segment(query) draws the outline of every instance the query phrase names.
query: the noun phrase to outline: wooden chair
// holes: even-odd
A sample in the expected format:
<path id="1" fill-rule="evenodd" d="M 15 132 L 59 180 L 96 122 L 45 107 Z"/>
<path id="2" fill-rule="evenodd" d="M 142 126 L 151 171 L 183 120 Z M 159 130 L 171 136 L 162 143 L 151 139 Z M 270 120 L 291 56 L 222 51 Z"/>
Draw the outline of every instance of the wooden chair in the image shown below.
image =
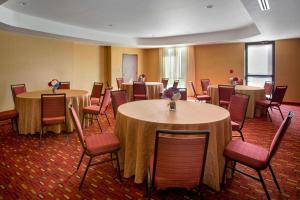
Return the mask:
<path id="1" fill-rule="evenodd" d="M 173 188 L 185 188 L 189 189 L 202 186 L 203 177 L 205 166 L 209 136 L 209 131 L 198 131 L 176 130 L 157 130 L 155 140 L 154 155 L 150 157 L 149 167 L 147 171 L 147 190 L 146 190 L 148 199 L 150 199 L 152 190 L 156 188 L 162 189 Z"/>
<path id="2" fill-rule="evenodd" d="M 140 82 L 134 81 L 133 84 L 133 99 L 134 101 L 139 100 L 146 100 L 147 98 L 147 94 L 145 82 Z"/>
<path id="3" fill-rule="evenodd" d="M 124 79 L 122 78 L 116 78 L 116 79 L 118 90 L 122 89 L 121 88 L 122 83 L 124 83 Z"/>
<path id="4" fill-rule="evenodd" d="M 235 87 L 230 85 L 218 85 L 219 102 L 219 106 L 223 107 L 228 108 L 230 101 L 231 96 L 235 94 Z"/>
<path id="5" fill-rule="evenodd" d="M 70 89 L 70 82 L 60 82 L 60 84 L 58 88 L 59 89 Z"/>
<path id="6" fill-rule="evenodd" d="M 110 122 L 107 115 L 107 109 L 111 101 L 110 93 L 112 89 L 113 88 L 106 88 L 104 94 L 103 99 L 101 103 L 101 106 L 96 105 L 92 105 L 84 107 L 83 109 L 82 126 L 83 128 L 84 120 L 85 119 L 89 119 L 93 121 L 94 120 L 96 120 L 98 123 L 99 127 L 102 133 L 102 128 L 100 124 L 99 118 L 99 115 L 105 115 L 106 118 L 108 122 L 109 126 L 111 126 Z M 86 115 L 91 115 L 91 117 L 86 117 Z M 95 115 L 95 119 L 94 117 Z"/>
<path id="7" fill-rule="evenodd" d="M 281 115 L 282 119 L 284 119 L 282 112 L 280 108 L 280 107 L 282 103 L 288 86 L 276 86 L 274 93 L 272 96 L 273 97 L 269 100 L 265 99 L 264 100 L 260 100 L 256 101 L 256 105 L 255 106 L 261 107 L 265 109 L 267 114 L 269 117 L 270 121 L 272 121 L 270 114 L 268 109 L 271 108 L 270 109 L 274 108 L 278 110 L 280 110 L 279 111 Z"/>
<path id="8" fill-rule="evenodd" d="M 208 87 L 210 84 L 210 79 L 201 79 L 201 81 L 202 93 L 205 95 L 209 94 L 208 93 Z"/>
<path id="9" fill-rule="evenodd" d="M 89 160 L 79 186 L 79 192 L 81 189 L 87 173 L 90 166 L 95 166 L 93 165 L 101 164 L 107 162 L 111 162 L 115 160 L 116 160 L 117 168 L 117 173 L 120 181 L 122 181 L 120 169 L 118 156 L 118 152 L 120 148 L 120 143 L 118 139 L 114 134 L 110 133 L 95 134 L 91 135 L 85 136 L 81 126 L 80 121 L 77 114 L 75 110 L 71 105 L 69 109 L 71 114 L 73 122 L 75 125 L 77 132 L 78 137 L 83 149 L 81 157 L 77 167 L 77 172 L 85 155 L 89 157 Z M 92 160 L 96 157 L 98 157 L 106 154 L 110 154 L 110 159 L 102 159 L 98 161 L 92 163 Z M 114 154 L 115 158 L 112 158 Z"/>
<path id="10" fill-rule="evenodd" d="M 189 81 L 190 86 L 191 86 L 194 93 L 194 96 L 196 100 L 201 101 L 209 102 L 211 101 L 211 97 L 208 95 L 198 95 L 196 92 L 194 85 L 192 81 Z"/>
<path id="11" fill-rule="evenodd" d="M 269 168 L 274 181 L 278 189 L 280 192 L 280 188 L 275 176 L 275 175 L 271 166 L 271 160 L 276 153 L 285 134 L 291 122 L 292 116 L 293 118 L 293 113 L 290 111 L 288 115 L 281 124 L 281 125 L 274 137 L 269 150 L 259 146 L 239 140 L 233 140 L 226 146 L 223 154 L 226 160 L 222 180 L 222 185 L 221 189 L 223 191 L 226 171 L 227 168 L 231 168 L 233 177 L 235 171 L 239 172 L 242 174 L 261 182 L 262 185 L 268 199 L 271 199 L 268 192 L 262 176 L 261 171 Z M 235 168 L 237 162 L 255 170 L 258 174 L 259 178 L 253 176 L 246 173 Z M 229 161 L 233 161 L 233 167 L 229 167 Z"/>
<path id="12" fill-rule="evenodd" d="M 26 85 L 24 84 L 13 84 L 15 85 L 11 85 L 11 89 L 14 103 L 15 103 L 15 99 L 17 95 L 23 93 L 27 91 L 26 89 Z"/>
<path id="13" fill-rule="evenodd" d="M 14 131 L 14 124 L 15 122 L 17 133 L 18 134 L 19 134 L 18 123 L 18 116 L 19 116 L 17 111 L 14 109 L 11 110 L 3 111 L 0 112 L 0 121 L 11 120 L 12 131 L 13 129 Z"/>
<path id="14" fill-rule="evenodd" d="M 174 80 L 173 85 L 174 88 L 177 88 L 179 83 L 179 80 Z"/>
<path id="15" fill-rule="evenodd" d="M 116 118 L 117 110 L 119 106 L 123 104 L 128 102 L 128 98 L 127 91 L 125 90 L 118 90 L 116 91 L 111 91 L 112 106 L 114 114 L 115 119 Z"/>
<path id="16" fill-rule="evenodd" d="M 67 129 L 66 110 L 66 94 L 65 93 L 61 94 L 41 94 L 41 123 L 40 142 L 44 133 L 44 127 L 59 124 L 64 124 L 66 129 Z"/>
<path id="17" fill-rule="evenodd" d="M 240 94 L 234 94 L 236 95 L 232 95 L 230 99 L 230 103 L 228 109 L 230 114 L 231 120 L 232 131 L 236 131 L 240 133 L 240 136 L 244 142 L 244 137 L 242 131 L 243 126 L 244 124 L 248 106 L 249 98 L 249 96 L 248 95 Z"/>
<path id="18" fill-rule="evenodd" d="M 100 105 L 101 98 L 102 94 L 103 83 L 98 82 L 94 82 L 91 95 L 90 97 L 91 103 L 91 105 Z"/>

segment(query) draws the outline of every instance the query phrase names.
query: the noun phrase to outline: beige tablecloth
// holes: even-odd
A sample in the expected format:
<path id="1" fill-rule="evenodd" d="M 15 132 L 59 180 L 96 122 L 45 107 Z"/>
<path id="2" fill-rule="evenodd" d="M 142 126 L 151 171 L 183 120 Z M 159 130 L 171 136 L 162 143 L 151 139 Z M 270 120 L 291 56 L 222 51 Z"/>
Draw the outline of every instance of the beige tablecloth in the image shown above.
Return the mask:
<path id="1" fill-rule="evenodd" d="M 264 88 L 250 86 L 240 85 L 236 85 L 235 88 L 235 92 L 238 93 L 249 95 L 249 101 L 246 117 L 251 118 L 255 117 L 254 116 L 255 108 L 255 102 L 258 100 L 260 100 L 265 98 L 265 95 Z M 218 85 L 209 85 L 208 88 L 208 93 L 211 97 L 212 101 L 212 104 L 218 105 L 219 104 Z"/>
<path id="2" fill-rule="evenodd" d="M 130 177 L 135 175 L 135 183 L 142 183 L 146 174 L 146 169 L 149 163 L 149 157 L 154 153 L 155 133 L 156 129 L 167 129 L 198 130 L 209 130 L 210 134 L 206 164 L 204 178 L 204 183 L 216 190 L 219 190 L 221 180 L 223 171 L 224 163 L 223 151 L 225 147 L 231 140 L 231 129 L 229 112 L 225 109 L 214 105 L 204 103 L 185 101 L 180 100 L 176 102 L 177 106 L 177 111 L 169 111 L 168 105 L 168 100 L 151 100 L 137 101 L 124 104 L 119 107 L 116 120 L 115 133 L 118 137 L 121 143 L 120 158 L 121 165 L 124 170 L 124 177 Z"/>
<path id="3" fill-rule="evenodd" d="M 16 109 L 19 113 L 19 128 L 20 134 L 33 134 L 41 131 L 41 94 L 51 94 L 52 90 L 39 90 L 41 91 L 36 91 L 23 93 L 16 96 Z M 90 105 L 90 102 L 88 92 L 83 90 L 67 90 L 61 89 L 56 91 L 59 93 L 66 93 L 67 125 L 67 130 L 68 132 L 72 131 L 76 128 L 73 124 L 71 116 L 68 110 L 69 103 L 71 103 L 79 115 L 81 120 L 82 114 L 82 107 Z M 56 125 L 45 128 L 45 131 L 51 131 L 59 134 L 62 130 L 65 130 L 64 125 Z"/>
<path id="4" fill-rule="evenodd" d="M 145 82 L 146 88 L 146 92 L 149 100 L 150 99 L 160 99 L 160 93 L 162 93 L 163 89 L 163 84 L 159 82 Z M 128 94 L 129 100 L 130 101 L 134 100 L 133 99 L 133 83 L 122 83 L 121 88 L 122 90 L 126 90 Z"/>

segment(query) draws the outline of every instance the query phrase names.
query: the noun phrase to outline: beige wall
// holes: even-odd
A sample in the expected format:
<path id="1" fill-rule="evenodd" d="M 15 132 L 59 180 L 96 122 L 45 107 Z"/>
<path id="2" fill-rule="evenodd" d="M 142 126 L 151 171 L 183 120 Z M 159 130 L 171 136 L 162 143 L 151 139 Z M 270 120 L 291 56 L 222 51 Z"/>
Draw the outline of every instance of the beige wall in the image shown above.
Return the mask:
<path id="1" fill-rule="evenodd" d="M 147 77 L 147 81 L 160 81 L 160 71 L 159 54 L 159 49 L 145 49 L 144 52 L 144 67 L 143 72 L 146 76 Z"/>
<path id="2" fill-rule="evenodd" d="M 287 92 L 285 97 L 285 101 L 290 102 L 296 102 L 300 103 L 300 88 L 299 90 L 300 82 L 300 77 L 299 79 L 300 71 L 300 39 L 291 39 L 287 40 L 280 40 L 275 42 L 275 63 L 276 61 L 275 77 L 276 85 L 287 85 L 288 87 Z"/>
<path id="3" fill-rule="evenodd" d="M 244 43 L 236 43 L 234 44 L 227 44 L 205 45 L 201 45 L 195 46 L 195 52 L 196 74 L 196 88 L 199 93 L 201 89 L 200 79 L 210 78 L 212 84 L 229 84 L 229 79 L 232 75 L 242 77 L 244 76 Z M 235 70 L 233 74 L 230 74 L 229 71 L 231 69 Z"/>
<path id="4" fill-rule="evenodd" d="M 0 32 L 0 111 L 13 108 L 14 107 L 10 89 L 10 84 L 25 83 L 28 90 L 48 89 L 47 82 L 53 78 L 56 78 L 62 81 L 71 81 L 71 88 L 77 88 L 91 91 L 93 81 L 104 81 L 104 76 L 103 71 L 105 70 L 103 64 L 104 55 L 100 56 L 103 47 L 95 45 L 77 44 L 72 42 L 54 39 L 32 36 L 7 32 Z"/>
<path id="5" fill-rule="evenodd" d="M 112 46 L 110 49 L 110 74 L 111 86 L 112 84 L 113 88 L 117 88 L 116 79 L 117 78 L 122 77 L 122 58 L 123 54 L 136 54 L 138 57 L 138 74 L 145 73 L 143 72 L 144 66 L 144 51 L 143 49 L 131 48 L 120 47 Z"/>

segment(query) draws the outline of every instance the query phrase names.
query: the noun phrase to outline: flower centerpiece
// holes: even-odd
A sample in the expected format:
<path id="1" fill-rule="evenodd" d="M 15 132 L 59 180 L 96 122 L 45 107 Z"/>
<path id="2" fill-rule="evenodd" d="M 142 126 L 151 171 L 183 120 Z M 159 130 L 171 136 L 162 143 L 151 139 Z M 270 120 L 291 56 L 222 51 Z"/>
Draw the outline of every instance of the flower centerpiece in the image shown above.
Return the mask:
<path id="1" fill-rule="evenodd" d="M 52 80 L 48 82 L 48 86 L 52 88 L 52 93 L 55 94 L 56 93 L 56 89 L 58 89 L 60 85 L 60 82 L 56 79 L 52 79 Z"/>
<path id="2" fill-rule="evenodd" d="M 240 79 L 236 76 L 233 76 L 234 70 L 232 69 L 230 69 L 229 72 L 231 76 L 230 76 L 229 80 L 231 84 L 232 85 L 236 85 L 236 84 L 239 80 Z"/>
<path id="3" fill-rule="evenodd" d="M 180 99 L 181 97 L 181 95 L 178 89 L 173 87 L 166 89 L 163 94 L 163 98 L 171 99 L 170 100 L 170 101 L 168 105 L 169 105 L 169 110 L 171 111 L 175 111 L 176 109 L 176 101 Z"/>
<path id="4" fill-rule="evenodd" d="M 146 78 L 146 75 L 145 74 L 141 74 L 140 76 L 139 74 L 138 81 L 143 82 L 145 82 Z"/>

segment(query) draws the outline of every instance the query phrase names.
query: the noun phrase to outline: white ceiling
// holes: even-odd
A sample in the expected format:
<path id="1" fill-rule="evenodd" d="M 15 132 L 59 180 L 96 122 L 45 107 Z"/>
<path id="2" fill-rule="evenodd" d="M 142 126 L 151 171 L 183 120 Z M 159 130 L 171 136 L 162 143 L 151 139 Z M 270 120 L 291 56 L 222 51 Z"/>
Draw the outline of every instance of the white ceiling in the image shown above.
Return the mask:
<path id="1" fill-rule="evenodd" d="M 257 0 L 150 0 L 29 0 L 9 0 L 0 6 L 0 28 L 18 30 L 38 34 L 92 41 L 98 43 L 104 44 L 148 47 L 157 46 L 191 44 L 199 44 L 244 41 L 271 40 L 295 37 L 300 37 L 300 0 L 269 0 L 272 9 L 264 12 L 260 11 Z M 213 8 L 205 8 L 211 4 Z"/>

